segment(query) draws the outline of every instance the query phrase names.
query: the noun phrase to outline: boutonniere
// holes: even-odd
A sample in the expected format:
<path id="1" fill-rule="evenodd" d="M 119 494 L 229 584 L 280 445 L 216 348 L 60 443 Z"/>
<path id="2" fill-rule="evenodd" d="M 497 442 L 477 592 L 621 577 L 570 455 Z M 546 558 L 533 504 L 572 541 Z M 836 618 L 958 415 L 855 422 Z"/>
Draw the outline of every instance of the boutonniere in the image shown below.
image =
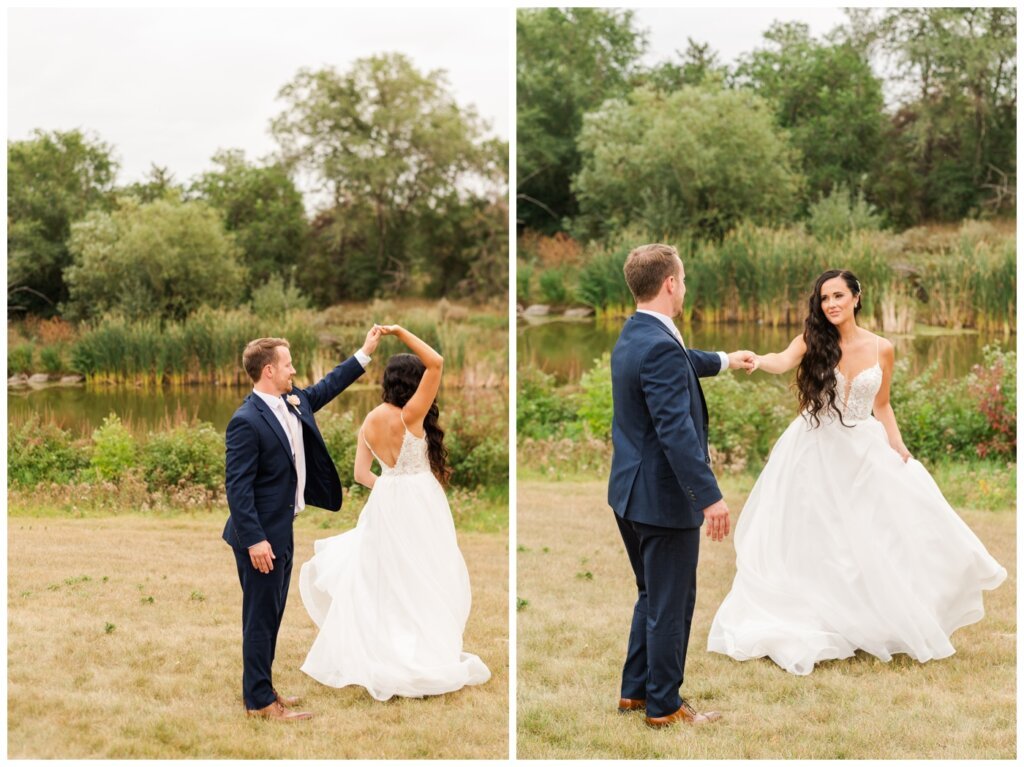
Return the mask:
<path id="1" fill-rule="evenodd" d="M 296 395 L 292 394 L 286 397 L 286 401 L 297 410 L 299 409 L 300 401 Z"/>

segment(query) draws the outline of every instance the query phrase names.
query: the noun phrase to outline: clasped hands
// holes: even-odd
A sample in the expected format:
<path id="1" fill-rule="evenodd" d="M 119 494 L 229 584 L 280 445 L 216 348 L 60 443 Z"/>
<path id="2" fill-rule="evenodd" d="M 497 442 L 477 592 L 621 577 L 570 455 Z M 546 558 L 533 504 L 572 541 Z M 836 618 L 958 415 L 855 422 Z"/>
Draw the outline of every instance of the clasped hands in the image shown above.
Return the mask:
<path id="1" fill-rule="evenodd" d="M 387 335 L 396 335 L 402 328 L 398 325 L 383 325 L 375 323 L 368 332 L 361 350 L 367 356 L 371 356 L 376 350 L 382 336 Z"/>
<path id="2" fill-rule="evenodd" d="M 750 373 L 757 369 L 758 363 L 758 355 L 751 351 L 745 350 L 733 351 L 727 355 L 729 360 L 729 369 L 743 369 Z"/>

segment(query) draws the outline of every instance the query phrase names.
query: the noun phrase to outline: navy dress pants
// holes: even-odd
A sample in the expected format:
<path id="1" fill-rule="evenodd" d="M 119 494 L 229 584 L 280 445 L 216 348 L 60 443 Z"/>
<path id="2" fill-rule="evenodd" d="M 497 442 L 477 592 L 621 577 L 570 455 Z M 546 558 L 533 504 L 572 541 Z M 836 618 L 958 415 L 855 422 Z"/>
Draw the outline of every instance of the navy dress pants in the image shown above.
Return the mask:
<path id="1" fill-rule="evenodd" d="M 646 699 L 647 715 L 651 717 L 667 716 L 677 711 L 682 705 L 679 690 L 683 683 L 686 654 L 696 596 L 696 576 L 700 539 L 700 528 L 677 529 L 654 526 L 623 519 L 615 516 L 636 580 L 638 596 L 634 609 L 626 660 L 623 668 L 621 696 L 630 699 Z"/>
<path id="2" fill-rule="evenodd" d="M 252 710 L 264 708 L 276 700 L 272 680 L 271 669 L 274 658 L 278 633 L 286 604 L 293 562 L 293 542 L 289 541 L 281 550 L 274 546 L 274 569 L 265 575 L 253 567 L 247 550 L 233 549 L 243 594 L 242 618 L 243 640 L 243 696 L 246 708 Z"/>

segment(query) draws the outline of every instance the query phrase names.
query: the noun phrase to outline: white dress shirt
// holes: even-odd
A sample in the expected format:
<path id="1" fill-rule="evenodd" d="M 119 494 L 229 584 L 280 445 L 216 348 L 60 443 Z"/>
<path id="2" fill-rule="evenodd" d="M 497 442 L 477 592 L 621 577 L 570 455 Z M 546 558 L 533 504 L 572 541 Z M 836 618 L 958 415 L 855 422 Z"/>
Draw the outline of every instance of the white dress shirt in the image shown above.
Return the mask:
<path id="1" fill-rule="evenodd" d="M 304 494 L 306 475 L 306 467 L 302 434 L 302 425 L 297 414 L 286 402 L 283 396 L 275 396 L 259 391 L 254 388 L 253 392 L 263 400 L 270 408 L 279 422 L 290 444 L 297 475 L 296 495 L 294 509 L 295 516 L 305 507 Z M 353 355 L 365 370 L 371 359 L 360 349 Z"/>
<path id="2" fill-rule="evenodd" d="M 637 313 L 641 313 L 649 315 L 658 319 L 667 327 L 685 349 L 686 346 L 679 331 L 669 316 L 650 310 L 637 309 Z M 729 360 L 728 356 L 725 352 L 719 351 L 718 353 L 721 359 L 721 368 L 719 372 L 725 371 L 729 366 Z"/>

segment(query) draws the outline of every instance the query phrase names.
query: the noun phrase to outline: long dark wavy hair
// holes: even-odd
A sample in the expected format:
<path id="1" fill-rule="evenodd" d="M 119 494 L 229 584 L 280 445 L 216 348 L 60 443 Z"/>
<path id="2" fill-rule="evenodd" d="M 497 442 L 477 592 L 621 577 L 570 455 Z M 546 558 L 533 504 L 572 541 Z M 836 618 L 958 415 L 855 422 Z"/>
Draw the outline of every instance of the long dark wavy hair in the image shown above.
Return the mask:
<path id="1" fill-rule="evenodd" d="M 855 317 L 861 310 L 860 283 L 852 273 L 846 270 L 828 270 L 821 274 L 816 281 L 808 303 L 808 314 L 805 320 L 803 336 L 807 349 L 798 367 L 796 379 L 800 409 L 807 412 L 815 426 L 821 425 L 819 415 L 823 412 L 831 411 L 839 415 L 840 422 L 846 425 L 837 404 L 837 382 L 835 371 L 841 356 L 839 330 L 826 318 L 821 303 L 821 289 L 824 283 L 841 276 L 857 301 L 854 310 Z"/>
<path id="2" fill-rule="evenodd" d="M 424 364 L 417 356 L 407 353 L 393 355 L 389 360 L 383 373 L 382 388 L 382 401 L 402 408 L 415 393 L 426 369 Z M 444 432 L 438 424 L 439 411 L 436 398 L 428 410 L 423 423 L 427 442 L 429 460 L 432 472 L 443 486 L 448 486 L 452 470 L 447 465 L 448 451 L 443 443 Z"/>

